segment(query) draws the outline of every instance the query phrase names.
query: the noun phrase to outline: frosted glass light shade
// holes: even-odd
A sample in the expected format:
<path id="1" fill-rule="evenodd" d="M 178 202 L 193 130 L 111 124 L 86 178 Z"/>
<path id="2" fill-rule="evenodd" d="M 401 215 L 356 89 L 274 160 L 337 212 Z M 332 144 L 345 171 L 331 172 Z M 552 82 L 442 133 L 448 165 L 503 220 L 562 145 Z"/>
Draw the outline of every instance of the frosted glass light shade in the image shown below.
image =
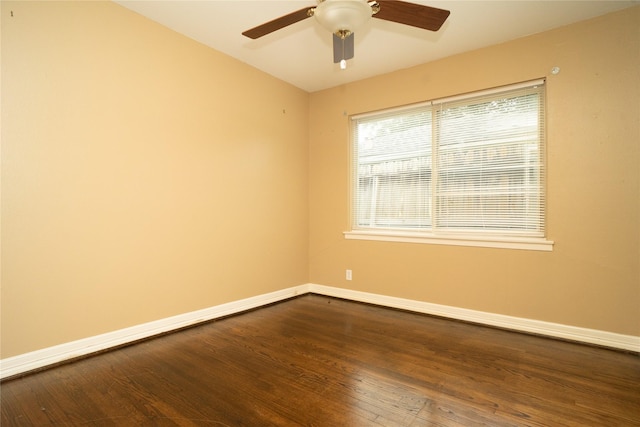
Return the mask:
<path id="1" fill-rule="evenodd" d="M 353 32 L 373 16 L 371 8 L 364 0 L 325 0 L 316 6 L 314 15 L 321 25 L 333 33 L 342 30 L 348 30 Z"/>

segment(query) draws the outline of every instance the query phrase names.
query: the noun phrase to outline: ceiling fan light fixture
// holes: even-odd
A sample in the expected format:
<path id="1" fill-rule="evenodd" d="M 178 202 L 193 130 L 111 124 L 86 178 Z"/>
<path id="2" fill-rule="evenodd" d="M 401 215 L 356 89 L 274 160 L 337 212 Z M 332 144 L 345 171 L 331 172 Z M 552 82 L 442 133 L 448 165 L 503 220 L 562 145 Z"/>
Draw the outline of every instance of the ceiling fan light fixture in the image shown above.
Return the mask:
<path id="1" fill-rule="evenodd" d="M 368 3 L 362 0 L 323 0 L 316 7 L 313 14 L 321 25 L 333 33 L 343 30 L 347 30 L 353 32 L 360 27 L 372 17 L 372 8 Z"/>
<path id="2" fill-rule="evenodd" d="M 449 15 L 450 11 L 399 0 L 318 0 L 317 7 L 303 8 L 285 15 L 243 32 L 242 34 L 252 39 L 256 39 L 285 27 L 314 16 L 320 25 L 331 32 L 333 36 L 333 48 L 334 64 L 340 64 L 340 69 L 345 69 L 347 60 L 354 57 L 354 32 L 374 16 L 379 19 L 434 31 L 438 31 Z"/>

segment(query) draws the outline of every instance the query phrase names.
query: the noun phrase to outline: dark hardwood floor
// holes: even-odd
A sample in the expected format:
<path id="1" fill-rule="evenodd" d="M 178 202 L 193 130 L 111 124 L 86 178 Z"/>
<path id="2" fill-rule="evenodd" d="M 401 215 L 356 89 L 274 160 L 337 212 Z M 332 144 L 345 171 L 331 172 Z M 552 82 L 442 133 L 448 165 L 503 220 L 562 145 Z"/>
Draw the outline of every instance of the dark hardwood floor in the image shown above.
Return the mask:
<path id="1" fill-rule="evenodd" d="M 21 426 L 425 426 L 640 426 L 640 359 L 638 355 L 564 342 L 314 295 L 308 295 L 232 317 L 230 317 L 1 383 L 1 427 Z"/>

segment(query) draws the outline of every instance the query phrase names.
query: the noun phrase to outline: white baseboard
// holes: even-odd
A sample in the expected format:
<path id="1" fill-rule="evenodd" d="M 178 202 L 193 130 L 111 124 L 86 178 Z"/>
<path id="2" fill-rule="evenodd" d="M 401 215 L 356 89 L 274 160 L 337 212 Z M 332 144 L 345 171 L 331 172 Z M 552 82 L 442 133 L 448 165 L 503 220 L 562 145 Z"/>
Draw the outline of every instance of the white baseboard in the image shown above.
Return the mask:
<path id="1" fill-rule="evenodd" d="M 508 329 L 596 345 L 636 352 L 640 352 L 640 337 L 627 335 L 554 323 L 497 314 L 400 298 L 314 284 L 309 284 L 309 291 L 314 293 L 405 310 L 444 317 Z"/>
<path id="2" fill-rule="evenodd" d="M 312 293 L 444 317 L 569 340 L 619 349 L 640 352 L 640 337 L 620 334 L 528 319 L 502 315 L 418 301 L 327 286 L 315 284 L 306 284 L 179 315 L 43 349 L 0 360 L 0 379 L 7 378 L 69 360 L 130 343 L 156 335 L 176 330 L 203 322 L 235 314 L 308 293 Z"/>
<path id="3" fill-rule="evenodd" d="M 303 294 L 308 293 L 308 285 L 301 285 L 295 287 L 227 303 L 142 324 L 107 333 L 58 345 L 0 360 L 0 379 L 6 378 L 69 360 L 126 344 L 207 321 L 241 312 L 280 301 Z"/>

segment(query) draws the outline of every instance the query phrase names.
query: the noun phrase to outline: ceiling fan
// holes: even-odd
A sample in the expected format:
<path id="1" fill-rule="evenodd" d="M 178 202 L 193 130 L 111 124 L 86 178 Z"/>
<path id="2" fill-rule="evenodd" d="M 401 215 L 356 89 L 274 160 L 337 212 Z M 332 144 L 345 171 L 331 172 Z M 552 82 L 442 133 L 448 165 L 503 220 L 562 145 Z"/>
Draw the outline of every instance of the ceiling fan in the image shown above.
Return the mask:
<path id="1" fill-rule="evenodd" d="M 319 23 L 333 34 L 333 47 L 334 63 L 339 63 L 342 69 L 346 69 L 346 60 L 354 57 L 354 32 L 372 17 L 433 31 L 438 31 L 449 15 L 450 11 L 397 0 L 318 0 L 318 5 L 314 7 L 307 7 L 288 14 L 243 32 L 242 34 L 252 39 L 256 39 L 263 36 L 310 17 L 315 17 Z"/>

